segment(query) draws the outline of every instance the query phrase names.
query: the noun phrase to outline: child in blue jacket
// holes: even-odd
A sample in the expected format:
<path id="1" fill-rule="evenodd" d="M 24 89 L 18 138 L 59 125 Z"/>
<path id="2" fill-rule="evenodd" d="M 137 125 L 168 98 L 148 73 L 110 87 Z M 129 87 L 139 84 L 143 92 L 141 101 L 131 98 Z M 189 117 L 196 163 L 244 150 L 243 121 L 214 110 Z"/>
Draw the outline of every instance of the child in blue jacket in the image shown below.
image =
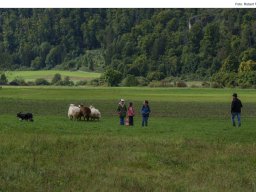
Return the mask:
<path id="1" fill-rule="evenodd" d="M 149 101 L 145 100 L 141 110 L 142 118 L 142 126 L 147 126 L 148 125 L 148 121 L 149 115 L 151 111 L 149 105 L 148 106 L 148 102 Z"/>

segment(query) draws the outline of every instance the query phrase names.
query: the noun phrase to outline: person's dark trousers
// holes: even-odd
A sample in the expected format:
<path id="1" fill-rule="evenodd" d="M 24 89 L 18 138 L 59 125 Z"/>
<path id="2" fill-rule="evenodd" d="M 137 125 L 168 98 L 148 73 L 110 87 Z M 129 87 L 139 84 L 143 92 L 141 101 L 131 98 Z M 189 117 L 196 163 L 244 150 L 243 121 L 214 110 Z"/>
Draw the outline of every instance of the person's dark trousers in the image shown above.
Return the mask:
<path id="1" fill-rule="evenodd" d="M 129 116 L 129 126 L 133 126 L 134 125 L 133 116 Z"/>
<path id="2" fill-rule="evenodd" d="M 232 115 L 232 122 L 233 126 L 237 125 L 235 123 L 235 118 L 237 115 L 238 122 L 238 126 L 241 126 L 241 114 L 236 112 L 233 112 Z"/>
<path id="3" fill-rule="evenodd" d="M 148 117 L 144 117 L 143 115 L 142 120 L 142 126 L 147 126 L 148 124 Z"/>
<path id="4" fill-rule="evenodd" d="M 120 117 L 120 125 L 124 125 L 124 117 Z"/>

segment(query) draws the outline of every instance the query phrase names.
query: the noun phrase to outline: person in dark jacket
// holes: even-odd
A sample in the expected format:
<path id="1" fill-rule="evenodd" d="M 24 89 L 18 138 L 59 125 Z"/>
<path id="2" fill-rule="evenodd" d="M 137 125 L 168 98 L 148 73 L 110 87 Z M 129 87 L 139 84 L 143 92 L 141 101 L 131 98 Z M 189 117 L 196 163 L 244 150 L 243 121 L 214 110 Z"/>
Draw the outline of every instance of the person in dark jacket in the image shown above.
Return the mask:
<path id="1" fill-rule="evenodd" d="M 241 108 L 243 107 L 242 105 L 242 101 L 241 103 L 240 99 L 236 98 L 238 97 L 236 92 L 235 94 L 234 92 L 233 97 L 233 99 L 231 104 L 231 108 L 232 122 L 233 126 L 236 126 L 235 119 L 235 118 L 237 115 L 238 123 L 239 128 L 241 125 Z"/>
<path id="2" fill-rule="evenodd" d="M 124 99 L 121 99 L 118 105 L 117 112 L 119 116 L 120 120 L 120 125 L 124 125 L 124 120 L 126 116 L 127 111 L 127 107 L 126 107 Z"/>
<path id="3" fill-rule="evenodd" d="M 148 121 L 149 115 L 151 111 L 147 100 L 145 100 L 141 110 L 142 120 L 142 126 L 146 126 L 148 125 Z"/>

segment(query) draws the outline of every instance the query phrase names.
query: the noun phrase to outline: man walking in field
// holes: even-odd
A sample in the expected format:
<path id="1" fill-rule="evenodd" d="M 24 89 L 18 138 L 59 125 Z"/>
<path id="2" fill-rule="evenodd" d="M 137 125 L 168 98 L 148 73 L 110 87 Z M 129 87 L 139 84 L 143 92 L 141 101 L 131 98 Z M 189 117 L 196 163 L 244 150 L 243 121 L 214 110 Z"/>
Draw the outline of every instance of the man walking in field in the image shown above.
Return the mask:
<path id="1" fill-rule="evenodd" d="M 238 127 L 242 126 L 241 125 L 241 109 L 243 106 L 242 107 L 242 102 L 236 97 L 238 97 L 236 93 L 233 94 L 233 99 L 231 104 L 231 108 L 232 122 L 233 126 L 236 126 L 235 119 L 236 115 L 237 117 L 238 123 Z"/>

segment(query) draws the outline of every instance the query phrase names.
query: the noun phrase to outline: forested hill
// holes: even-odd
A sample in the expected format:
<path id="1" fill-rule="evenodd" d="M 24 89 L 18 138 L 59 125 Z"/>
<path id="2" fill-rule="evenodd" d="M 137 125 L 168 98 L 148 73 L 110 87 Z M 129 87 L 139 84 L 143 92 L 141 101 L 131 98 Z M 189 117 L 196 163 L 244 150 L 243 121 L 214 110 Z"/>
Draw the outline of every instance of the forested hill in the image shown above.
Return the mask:
<path id="1" fill-rule="evenodd" d="M 191 74 L 197 77 L 209 77 L 218 72 L 237 72 L 246 68 L 240 65 L 256 62 L 256 9 L 0 9 L 0 64 L 1 70 L 12 69 L 50 69 L 55 67 L 66 69 L 88 69 L 93 70 L 110 66 L 124 74 L 131 74 L 137 76 L 155 76 L 159 78 Z M 255 69 L 249 67 L 251 71 Z"/>

